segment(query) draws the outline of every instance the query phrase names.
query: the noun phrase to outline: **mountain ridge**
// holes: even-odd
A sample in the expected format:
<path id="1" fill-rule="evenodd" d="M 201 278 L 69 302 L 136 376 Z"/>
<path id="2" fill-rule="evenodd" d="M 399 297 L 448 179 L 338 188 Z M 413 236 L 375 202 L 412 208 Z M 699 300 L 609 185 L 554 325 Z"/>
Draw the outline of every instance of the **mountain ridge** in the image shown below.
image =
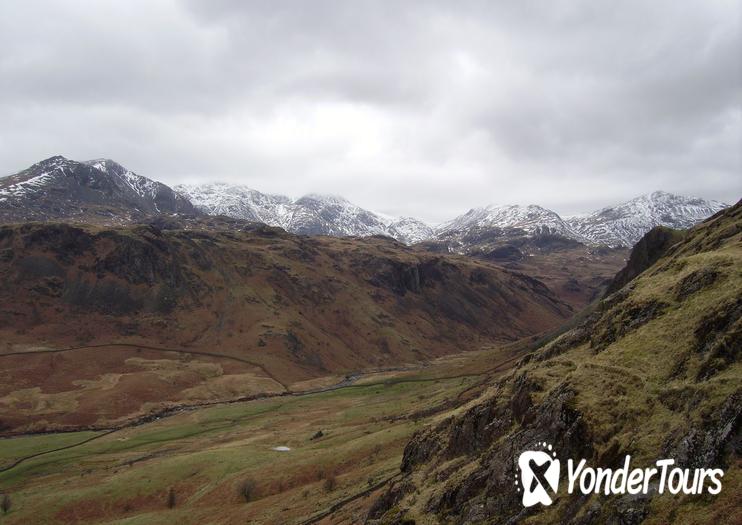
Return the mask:
<path id="1" fill-rule="evenodd" d="M 208 214 L 222 214 L 239 219 L 260 221 L 272 226 L 278 226 L 292 233 L 312 235 L 352 236 L 387 235 L 407 244 L 412 244 L 426 239 L 433 235 L 433 227 L 413 217 L 389 217 L 361 208 L 339 195 L 311 193 L 295 199 L 282 195 L 262 193 L 245 185 L 218 182 L 191 185 L 183 184 L 175 186 L 174 190 L 192 202 L 201 211 Z"/>
<path id="2" fill-rule="evenodd" d="M 308 235 L 355 236 L 386 235 L 406 244 L 433 242 L 441 244 L 439 249 L 463 254 L 505 244 L 514 239 L 562 238 L 589 246 L 631 247 L 652 227 L 661 226 L 679 229 L 687 228 L 729 206 L 724 203 L 657 191 L 589 213 L 564 218 L 554 211 L 536 204 L 522 205 L 491 205 L 475 208 L 439 225 L 432 225 L 413 217 L 392 217 L 365 209 L 340 196 L 311 193 L 295 199 L 284 195 L 264 193 L 244 185 L 220 182 L 199 184 L 180 184 L 172 187 L 137 174 L 108 158 L 78 162 L 55 155 L 17 173 L 0 179 L 0 222 L 11 222 L 67 218 L 118 223 L 141 220 L 147 216 L 168 213 L 221 215 L 280 227 L 292 233 Z"/>
<path id="3" fill-rule="evenodd" d="M 563 217 L 556 212 L 536 204 L 490 205 L 473 209 L 439 225 L 432 225 L 411 217 L 402 217 L 395 220 L 362 208 L 339 196 L 312 193 L 296 199 L 280 195 L 264 194 L 247 186 L 222 183 L 208 183 L 200 185 L 178 185 L 175 190 L 193 201 L 198 209 L 206 213 L 225 209 L 219 195 L 213 195 L 212 187 L 231 188 L 252 194 L 279 199 L 282 204 L 295 207 L 293 211 L 279 209 L 277 214 L 262 215 L 265 223 L 298 233 L 359 236 L 379 234 L 387 235 L 408 244 L 426 241 L 449 241 L 449 250 L 461 253 L 466 252 L 466 243 L 462 238 L 474 232 L 502 230 L 504 234 L 516 231 L 527 236 L 556 235 L 590 246 L 631 247 L 648 231 L 655 226 L 686 228 L 727 207 L 725 203 L 671 194 L 663 191 L 652 192 L 621 203 L 577 216 Z M 334 213 L 346 219 L 338 228 L 330 223 L 320 227 L 321 222 L 315 217 L 312 228 L 302 222 L 292 223 L 289 217 L 294 213 L 327 217 L 333 213 L 329 208 L 337 207 Z M 249 209 L 241 212 L 228 209 L 228 216 L 245 219 L 256 214 Z M 325 206 L 307 210 L 301 206 L 307 202 L 325 202 Z M 215 197 L 215 201 L 208 202 L 208 195 Z"/>

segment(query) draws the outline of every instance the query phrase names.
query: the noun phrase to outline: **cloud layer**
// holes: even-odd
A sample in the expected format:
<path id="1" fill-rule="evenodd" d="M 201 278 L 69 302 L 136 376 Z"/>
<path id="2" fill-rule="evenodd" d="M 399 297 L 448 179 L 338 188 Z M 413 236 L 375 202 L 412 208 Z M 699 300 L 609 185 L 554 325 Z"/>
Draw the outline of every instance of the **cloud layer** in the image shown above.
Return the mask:
<path id="1" fill-rule="evenodd" d="M 78 159 L 109 157 L 142 174 L 170 184 L 221 180 L 242 183 L 260 190 L 298 196 L 307 192 L 338 193 L 365 207 L 395 215 L 413 215 L 435 222 L 487 203 L 538 203 L 566 214 L 589 210 L 656 189 L 735 202 L 742 194 L 742 14 L 736 1 L 647 2 L 571 1 L 456 2 L 330 1 L 104 1 L 38 1 L 0 3 L 0 172 L 8 174 L 55 153 Z"/>

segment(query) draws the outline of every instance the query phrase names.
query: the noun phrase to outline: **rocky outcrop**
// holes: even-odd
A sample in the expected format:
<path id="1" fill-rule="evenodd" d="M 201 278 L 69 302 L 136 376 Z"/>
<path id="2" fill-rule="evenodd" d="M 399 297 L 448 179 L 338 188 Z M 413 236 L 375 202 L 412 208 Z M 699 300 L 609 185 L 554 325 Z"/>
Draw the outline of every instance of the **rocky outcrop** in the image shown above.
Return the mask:
<path id="1" fill-rule="evenodd" d="M 443 488 L 425 503 L 425 509 L 452 523 L 474 523 L 497 515 L 501 523 L 512 522 L 524 516 L 519 494 L 511 489 L 517 476 L 512 454 L 547 439 L 565 456 L 590 458 L 594 455 L 590 446 L 589 430 L 582 415 L 572 405 L 575 393 L 566 383 L 550 393 L 543 402 L 533 404 L 529 396 L 540 388 L 523 375 L 511 382 L 503 383 L 502 388 L 511 392 L 510 402 L 502 400 L 504 396 L 469 409 L 462 415 L 445 421 L 432 430 L 417 433 L 405 449 L 401 467 L 403 472 L 410 472 L 425 463 L 429 471 L 431 458 L 438 458 L 431 466 L 442 465 L 459 458 L 465 461 L 472 456 L 481 455 L 476 470 L 463 478 L 455 477 L 449 480 L 450 474 L 445 466 L 434 475 L 443 484 Z M 411 489 L 409 484 L 399 483 L 392 486 L 374 505 L 370 519 L 390 518 L 384 514 L 395 507 Z M 512 433 L 513 425 L 519 425 L 519 432 Z"/>
<path id="2" fill-rule="evenodd" d="M 621 304 L 607 310 L 593 328 L 590 340 L 591 347 L 597 352 L 604 350 L 614 342 L 664 314 L 669 305 L 660 301 L 653 300 L 642 303 L 625 305 Z"/>
<path id="3" fill-rule="evenodd" d="M 697 374 L 697 380 L 703 380 L 707 379 L 728 367 L 732 363 L 738 361 L 742 352 L 742 298 L 737 298 L 735 301 L 721 304 L 713 311 L 703 317 L 694 330 L 695 342 L 695 348 L 703 357 L 704 361 Z"/>
<path id="4" fill-rule="evenodd" d="M 152 226 L 137 227 L 131 232 L 124 233 L 116 230 L 104 230 L 97 232 L 66 224 L 27 224 L 16 229 L 8 226 L 0 228 L 2 251 L 8 254 L 4 271 L 7 280 L 6 287 L 13 285 L 28 286 L 31 291 L 42 296 L 61 299 L 73 308 L 116 315 L 130 314 L 138 311 L 167 312 L 173 309 L 181 298 L 195 298 L 205 285 L 183 264 L 188 259 L 179 245 L 164 240 L 160 231 Z M 201 250 L 191 249 L 189 256 L 196 255 L 202 267 L 210 258 Z"/>
<path id="5" fill-rule="evenodd" d="M 742 390 L 738 390 L 728 397 L 717 414 L 698 424 L 694 425 L 685 433 L 679 436 L 670 436 L 665 445 L 665 454 L 676 459 L 677 464 L 685 468 L 695 468 L 728 467 L 728 459 L 731 452 L 742 457 Z"/>
<path id="6" fill-rule="evenodd" d="M 712 268 L 702 268 L 689 274 L 679 282 L 675 289 L 675 300 L 682 301 L 701 290 L 714 284 L 720 276 L 720 272 Z"/>
<path id="7" fill-rule="evenodd" d="M 660 259 L 669 249 L 673 245 L 683 239 L 683 232 L 662 226 L 658 226 L 653 228 L 640 239 L 633 248 L 627 264 L 615 277 L 606 290 L 605 296 L 615 293 Z"/>
<path id="8" fill-rule="evenodd" d="M 496 261 L 520 261 L 526 256 L 516 247 L 510 244 L 507 244 L 502 246 L 496 247 L 481 255 L 483 258 Z"/>

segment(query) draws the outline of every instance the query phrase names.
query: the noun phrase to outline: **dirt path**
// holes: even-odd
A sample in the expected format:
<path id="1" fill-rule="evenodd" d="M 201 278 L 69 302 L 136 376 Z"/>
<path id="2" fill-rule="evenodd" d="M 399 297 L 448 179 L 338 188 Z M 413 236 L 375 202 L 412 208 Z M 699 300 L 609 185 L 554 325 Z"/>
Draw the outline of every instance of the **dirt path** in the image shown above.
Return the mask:
<path id="1" fill-rule="evenodd" d="M 139 349 L 143 349 L 158 352 L 205 356 L 236 361 L 253 366 L 261 370 L 266 376 L 282 386 L 284 390 L 289 391 L 289 387 L 268 370 L 261 364 L 250 360 L 226 354 L 178 349 L 155 347 L 142 344 L 124 343 L 110 343 L 106 344 L 102 344 L 71 347 L 60 349 L 36 350 L 2 353 L 0 353 L 0 358 L 8 356 L 63 353 L 88 349 L 117 347 Z"/>
<path id="2" fill-rule="evenodd" d="M 362 491 L 347 497 L 335 503 L 327 509 L 299 523 L 299 525 L 310 525 L 316 523 L 325 518 L 331 515 L 345 506 L 350 503 L 368 495 L 385 486 L 390 482 L 400 477 L 399 473 L 387 478 Z"/>
<path id="3" fill-rule="evenodd" d="M 56 452 L 72 448 L 82 445 L 118 431 L 119 429 L 113 429 L 82 441 L 65 446 L 50 450 L 37 453 L 27 456 L 18 459 L 13 463 L 0 469 L 0 473 L 10 470 L 24 462 L 31 459 L 54 452 Z"/>

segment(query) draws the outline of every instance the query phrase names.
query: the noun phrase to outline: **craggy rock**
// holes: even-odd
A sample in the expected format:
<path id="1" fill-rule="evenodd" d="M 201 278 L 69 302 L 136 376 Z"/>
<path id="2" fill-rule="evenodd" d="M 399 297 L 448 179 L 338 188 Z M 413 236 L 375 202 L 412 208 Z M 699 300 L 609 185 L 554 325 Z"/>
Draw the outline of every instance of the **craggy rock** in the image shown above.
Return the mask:
<path id="1" fill-rule="evenodd" d="M 721 305 L 714 311 L 702 319 L 694 332 L 696 340 L 696 351 L 705 355 L 705 359 L 697 375 L 697 380 L 705 380 L 726 368 L 733 362 L 739 359 L 742 348 L 742 298 L 738 298 L 734 303 Z"/>
<path id="2" fill-rule="evenodd" d="M 709 417 L 709 420 L 693 427 L 685 434 L 676 439 L 670 439 L 665 446 L 667 456 L 675 458 L 678 465 L 687 468 L 727 467 L 722 461 L 729 446 L 738 457 L 742 454 L 741 426 L 742 420 L 742 389 L 732 394 L 714 415 Z"/>
<path id="3" fill-rule="evenodd" d="M 402 472 L 408 473 L 412 472 L 415 466 L 427 461 L 440 451 L 442 446 L 436 433 L 424 430 L 415 432 L 405 448 L 400 468 Z M 446 428 L 451 421 L 450 419 L 445 421 L 439 426 L 439 430 Z"/>
<path id="4" fill-rule="evenodd" d="M 157 282 L 166 282 L 174 286 L 181 285 L 181 269 L 176 260 L 177 255 L 168 244 L 154 237 L 135 237 L 114 232 L 104 232 L 104 236 L 111 239 L 115 244 L 115 248 L 103 258 L 97 261 L 94 268 L 99 272 L 109 272 L 133 284 L 143 284 L 152 285 Z"/>
<path id="5" fill-rule="evenodd" d="M 606 290 L 605 297 L 614 293 L 619 290 L 659 260 L 672 246 L 683 238 L 683 232 L 662 226 L 657 226 L 644 235 L 633 248 L 627 264 L 615 277 Z"/>
<path id="6" fill-rule="evenodd" d="M 502 261 L 519 261 L 524 259 L 525 255 L 516 247 L 512 245 L 504 245 L 493 249 L 486 253 L 482 254 L 482 257 L 489 260 Z"/>
<path id="7" fill-rule="evenodd" d="M 534 355 L 534 360 L 542 361 L 553 358 L 574 347 L 585 343 L 590 340 L 591 332 L 591 328 L 595 323 L 599 316 L 593 313 L 587 320 L 577 327 L 563 334 L 549 344 L 541 351 Z"/>
<path id="8" fill-rule="evenodd" d="M 32 287 L 31 290 L 42 295 L 50 297 L 60 297 L 63 291 L 64 285 L 64 281 L 58 277 L 47 277 L 37 281 Z"/>
<path id="9" fill-rule="evenodd" d="M 489 449 L 483 456 L 481 462 L 482 468 L 466 478 L 462 483 L 447 485 L 441 494 L 427 504 L 430 510 L 439 514 L 449 516 L 457 523 L 476 522 L 478 513 L 488 517 L 499 516 L 504 524 L 508 518 L 522 517 L 523 508 L 518 493 L 512 489 L 517 467 L 512 459 L 521 451 L 540 441 L 549 440 L 561 457 L 593 457 L 589 430 L 581 414 L 571 406 L 575 394 L 568 385 L 563 384 L 551 392 L 541 404 L 530 406 L 522 417 L 524 422 L 516 433 L 505 434 L 516 420 L 516 415 L 510 407 L 494 411 L 491 424 L 496 429 L 489 432 L 491 445 L 497 441 L 497 446 Z M 533 388 L 533 384 L 521 379 L 518 389 Z M 465 423 L 466 415 L 459 423 Z"/>
<path id="10" fill-rule="evenodd" d="M 90 310 L 112 315 L 122 315 L 144 310 L 145 302 L 144 294 L 138 294 L 128 287 L 116 282 L 108 280 L 101 280 L 94 283 L 81 278 L 73 278 L 66 281 L 62 297 L 65 302 L 81 310 Z M 153 306 L 152 310 L 157 310 Z"/>
<path id="11" fill-rule="evenodd" d="M 675 300 L 682 301 L 699 291 L 715 283 L 719 276 L 719 272 L 713 269 L 707 268 L 702 268 L 691 273 L 680 281 L 676 287 L 675 292 Z"/>
<path id="12" fill-rule="evenodd" d="M 554 389 L 541 404 L 533 405 L 530 400 L 530 393 L 538 390 L 539 386 L 522 376 L 513 381 L 513 396 L 510 402 L 498 402 L 499 397 L 470 409 L 459 417 L 446 420 L 433 430 L 416 433 L 404 451 L 403 472 L 410 472 L 434 458 L 440 452 L 443 459 L 482 454 L 481 466 L 463 480 L 448 484 L 426 504 L 427 511 L 445 517 L 455 523 L 476 523 L 483 519 L 499 516 L 502 523 L 514 522 L 531 512 L 523 510 L 519 494 L 512 489 L 517 467 L 514 462 L 515 452 L 525 449 L 537 442 L 547 440 L 554 444 L 560 455 L 572 457 L 593 457 L 590 434 L 582 415 L 571 406 L 575 394 L 566 383 Z M 401 509 L 395 508 L 404 496 L 398 487 L 392 487 L 374 504 L 372 518 L 386 520 L 391 517 L 386 512 L 399 513 Z M 518 420 L 522 422 L 520 430 L 509 434 Z M 441 447 L 441 434 L 449 438 Z"/>
<path id="13" fill-rule="evenodd" d="M 465 454 L 471 454 L 480 451 L 490 443 L 495 430 L 495 426 L 489 426 L 492 421 L 496 419 L 497 415 L 502 415 L 502 411 L 495 415 L 496 406 L 492 403 L 487 403 L 473 407 L 450 427 L 448 434 L 449 438 L 446 444 L 444 453 L 446 457 L 453 457 Z"/>
<path id="14" fill-rule="evenodd" d="M 66 224 L 54 224 L 42 226 L 34 224 L 28 224 L 21 227 L 20 231 L 23 237 L 23 244 L 25 249 L 42 248 L 55 254 L 60 261 L 70 261 L 74 256 L 78 256 L 92 249 L 94 242 L 93 236 L 83 229 Z"/>
<path id="15" fill-rule="evenodd" d="M 513 418 L 519 423 L 524 423 L 529 410 L 533 405 L 531 396 L 531 392 L 540 389 L 525 375 L 519 375 L 514 382 L 513 393 L 510 402 L 510 408 Z"/>
<path id="16" fill-rule="evenodd" d="M 384 261 L 383 265 L 376 270 L 375 274 L 367 281 L 372 285 L 389 289 L 398 295 L 404 296 L 408 291 L 418 293 L 421 288 L 421 281 L 419 269 L 416 265 L 407 264 L 399 262 L 392 262 Z"/>
<path id="17" fill-rule="evenodd" d="M 3 227 L 0 242 L 1 252 L 11 254 L 1 260 L 7 285 L 19 286 L 30 292 L 32 298 L 58 298 L 78 311 L 89 310 L 112 315 L 124 315 L 141 311 L 167 313 L 173 310 L 181 298 L 188 297 L 193 301 L 205 287 L 198 277 L 189 269 L 188 258 L 179 242 L 165 240 L 161 229 L 151 225 L 134 226 L 130 231 L 111 230 L 93 231 L 67 224 L 26 224 L 16 227 Z M 196 246 L 190 254 L 198 254 L 196 267 L 208 267 L 208 255 Z"/>
<path id="18" fill-rule="evenodd" d="M 54 259 L 40 255 L 30 255 L 19 259 L 16 263 L 18 270 L 18 277 L 20 281 L 34 281 L 53 277 L 58 278 L 64 278 L 66 274 L 64 266 Z"/>
<path id="19" fill-rule="evenodd" d="M 653 300 L 646 303 L 632 305 L 625 308 L 615 308 L 605 313 L 600 323 L 594 327 L 594 332 L 590 339 L 591 348 L 598 353 L 609 346 L 609 345 L 652 320 L 657 318 L 664 314 L 666 309 L 669 305 L 663 302 Z"/>
<path id="20" fill-rule="evenodd" d="M 376 500 L 370 509 L 367 518 L 367 523 L 371 523 L 384 517 L 383 523 L 401 523 L 402 516 L 402 512 L 396 511 L 393 516 L 384 516 L 392 509 L 408 494 L 414 490 L 414 486 L 406 480 L 396 482 L 392 482 L 380 498 Z"/>
<path id="21" fill-rule="evenodd" d="M 389 289 L 398 295 L 402 296 L 409 292 L 420 293 L 424 286 L 443 281 L 445 274 L 456 273 L 457 269 L 452 265 L 439 259 L 435 259 L 419 263 L 410 263 L 377 259 L 370 262 L 375 274 L 368 280 L 371 284 Z"/>

